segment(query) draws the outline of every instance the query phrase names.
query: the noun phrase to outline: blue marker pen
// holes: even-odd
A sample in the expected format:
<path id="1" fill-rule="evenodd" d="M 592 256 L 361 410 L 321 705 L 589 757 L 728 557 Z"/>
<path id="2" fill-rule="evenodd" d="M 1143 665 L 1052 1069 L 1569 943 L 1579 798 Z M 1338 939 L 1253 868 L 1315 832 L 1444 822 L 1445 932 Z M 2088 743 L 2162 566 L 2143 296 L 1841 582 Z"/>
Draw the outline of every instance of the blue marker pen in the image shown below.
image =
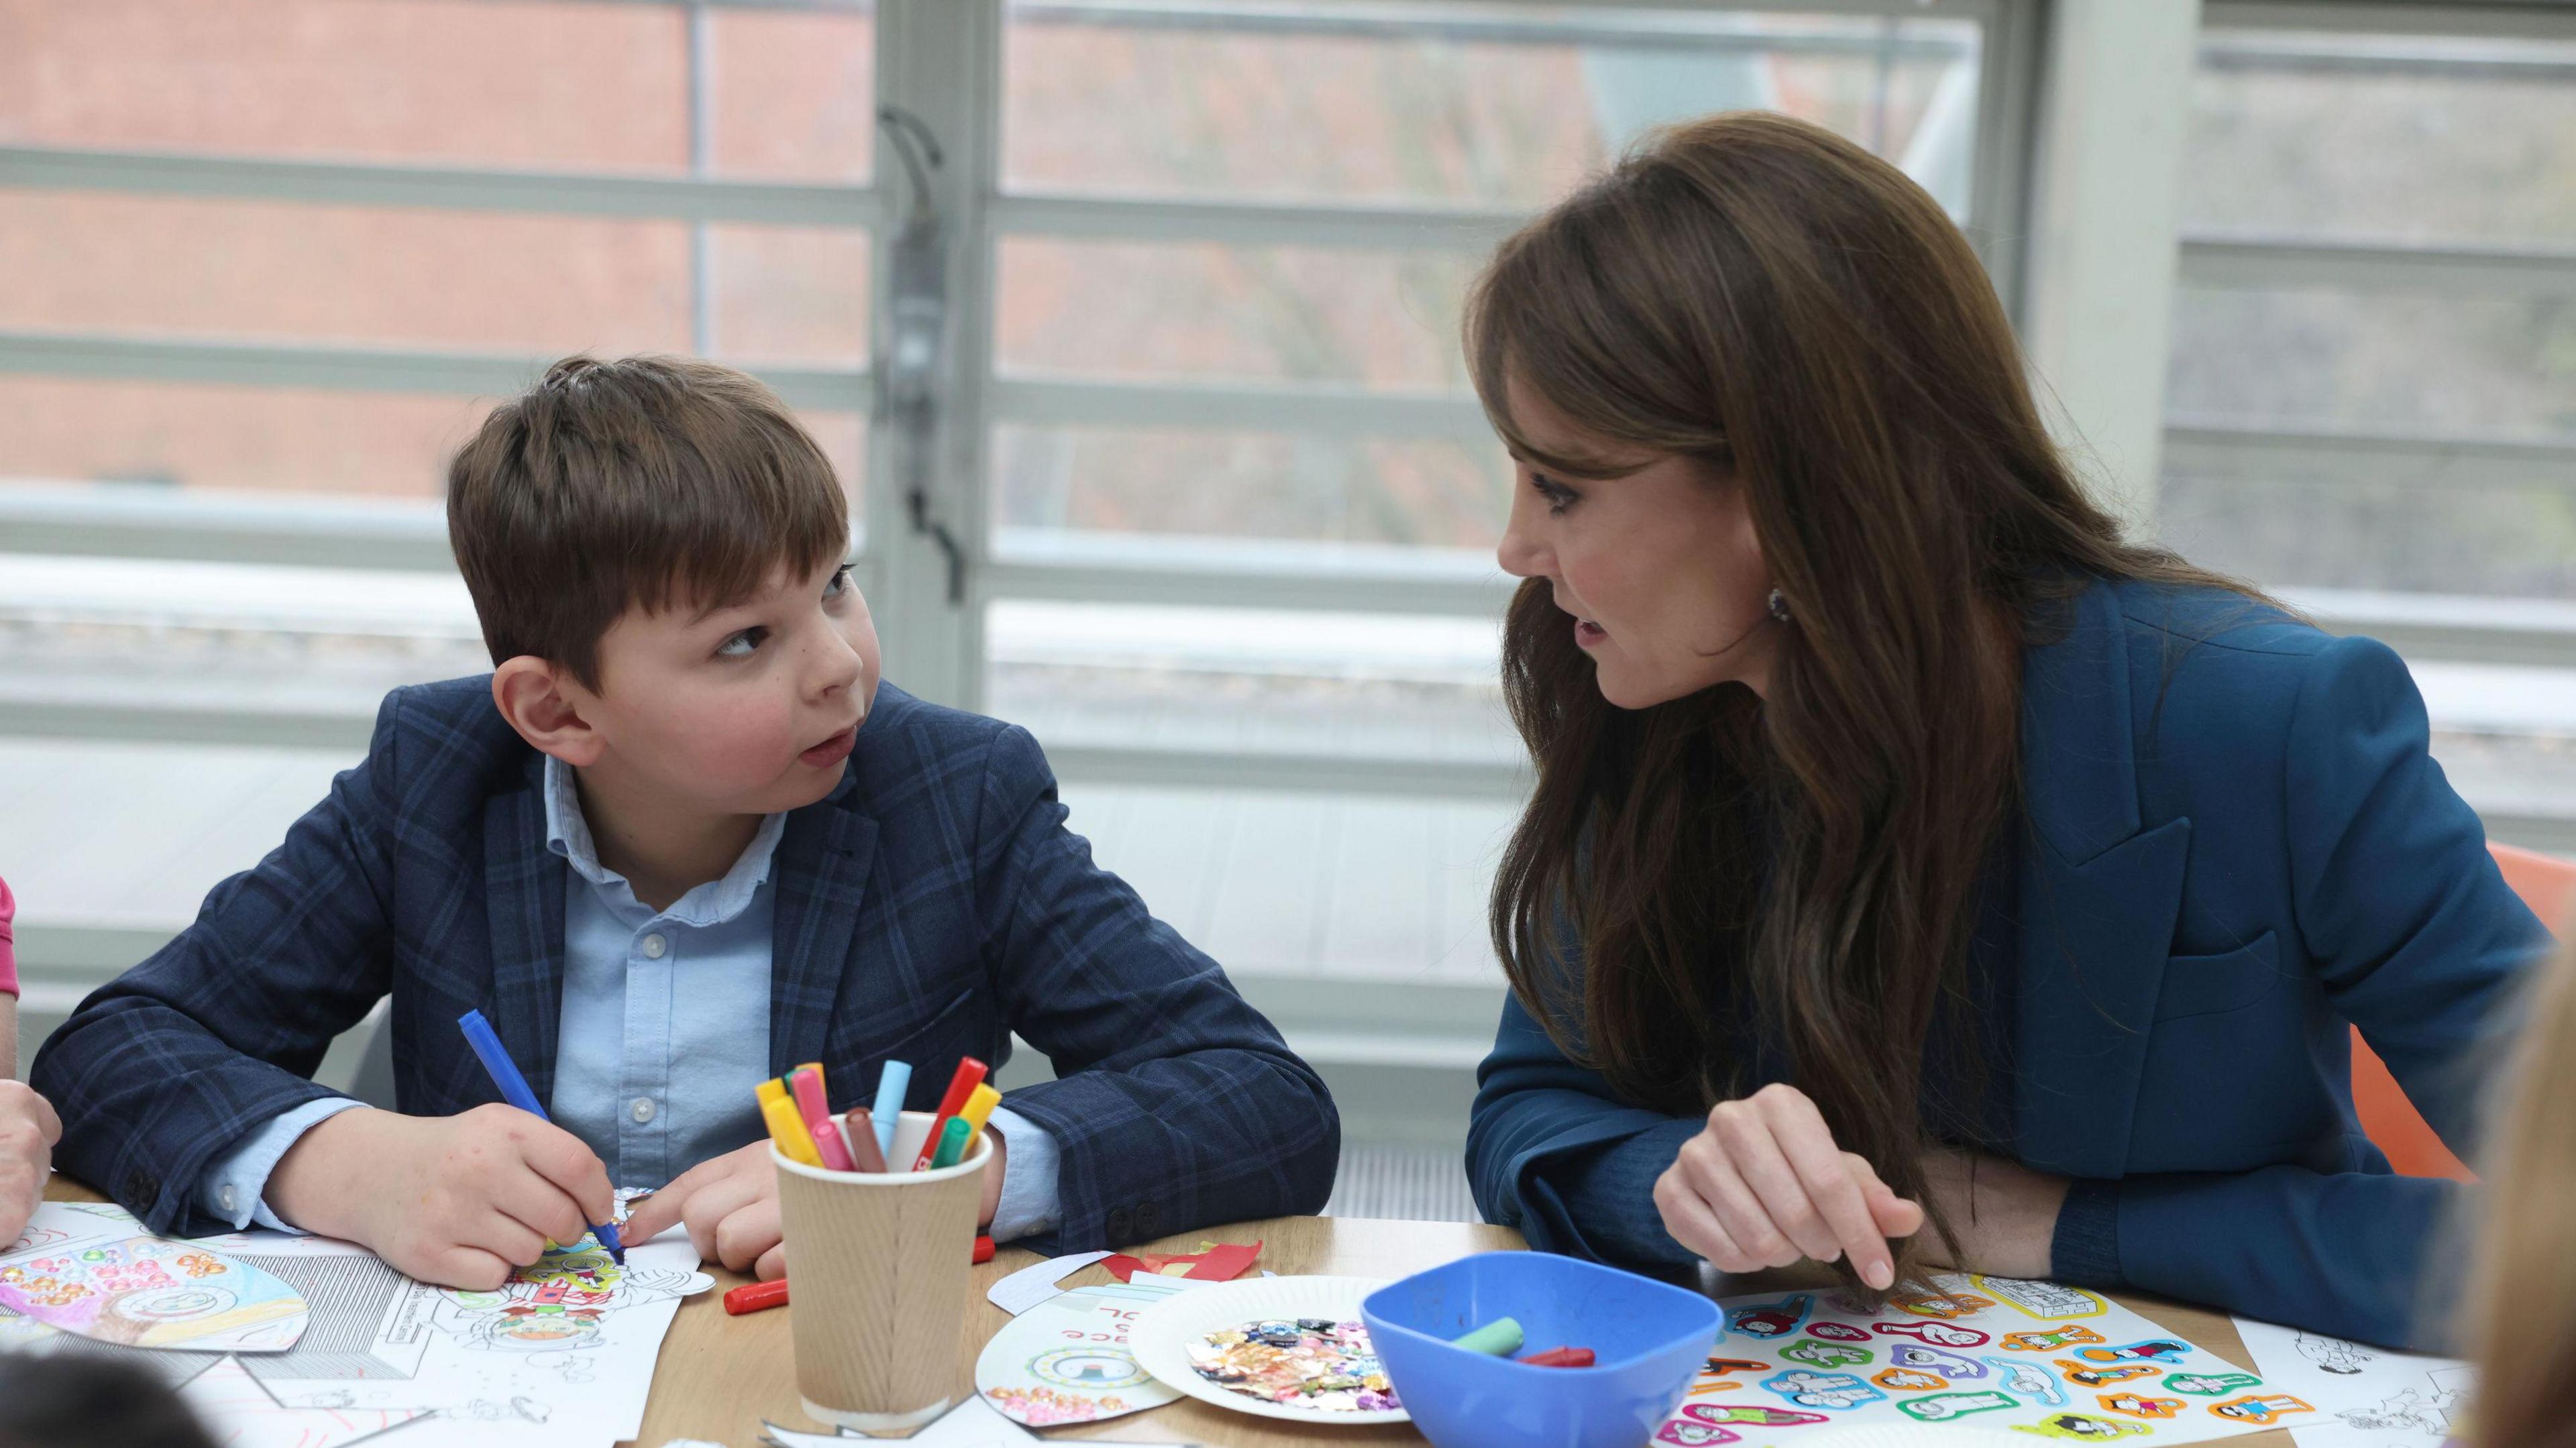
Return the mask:
<path id="1" fill-rule="evenodd" d="M 459 1018 L 459 1025 L 468 1042 L 508 1104 L 550 1123 L 550 1118 L 479 1010 L 470 1010 Z M 625 1261 L 623 1246 L 612 1223 L 592 1224 L 591 1232 L 619 1265 Z"/>
<path id="2" fill-rule="evenodd" d="M 890 1059 L 882 1065 L 880 1079 L 871 1112 L 872 1123 L 878 1138 L 881 1152 L 891 1164 L 894 1150 L 893 1142 L 912 1071 L 908 1063 Z"/>

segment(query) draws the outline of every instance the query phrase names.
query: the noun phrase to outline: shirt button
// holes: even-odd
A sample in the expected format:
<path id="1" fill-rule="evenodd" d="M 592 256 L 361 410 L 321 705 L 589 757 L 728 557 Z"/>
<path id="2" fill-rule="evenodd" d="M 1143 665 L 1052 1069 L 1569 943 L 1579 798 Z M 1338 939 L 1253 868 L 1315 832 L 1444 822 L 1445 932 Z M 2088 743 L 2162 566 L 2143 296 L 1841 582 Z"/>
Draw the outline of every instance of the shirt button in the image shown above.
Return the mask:
<path id="1" fill-rule="evenodd" d="M 653 1119 L 656 1109 L 654 1102 L 648 1097 L 639 1097 L 634 1100 L 630 1109 L 631 1118 L 638 1124 L 647 1124 Z"/>
<path id="2" fill-rule="evenodd" d="M 237 1187 L 228 1184 L 221 1189 L 220 1200 L 222 1208 L 225 1212 L 230 1213 L 237 1210 Z"/>
<path id="3" fill-rule="evenodd" d="M 646 957 L 652 959 L 660 959 L 666 952 L 666 941 L 663 935 L 656 933 L 645 936 L 642 941 L 642 950 Z"/>

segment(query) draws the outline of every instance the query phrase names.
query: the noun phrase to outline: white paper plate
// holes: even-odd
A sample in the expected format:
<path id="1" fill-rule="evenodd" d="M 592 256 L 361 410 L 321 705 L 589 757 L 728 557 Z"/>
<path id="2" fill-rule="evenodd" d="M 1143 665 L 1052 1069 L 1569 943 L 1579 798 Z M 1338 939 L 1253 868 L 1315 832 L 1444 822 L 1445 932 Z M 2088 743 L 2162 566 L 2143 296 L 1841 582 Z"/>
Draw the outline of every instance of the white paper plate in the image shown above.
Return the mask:
<path id="1" fill-rule="evenodd" d="M 1359 1321 L 1361 1299 L 1386 1284 L 1384 1280 L 1341 1276 L 1285 1276 L 1237 1280 L 1196 1289 L 1148 1306 L 1138 1314 L 1129 1331 L 1129 1347 L 1139 1364 L 1166 1386 L 1205 1402 L 1253 1415 L 1306 1423 L 1360 1425 L 1410 1421 L 1404 1410 L 1332 1411 L 1301 1408 L 1234 1392 L 1197 1374 L 1187 1348 L 1213 1332 L 1264 1319 L 1329 1318 L 1339 1321 Z"/>

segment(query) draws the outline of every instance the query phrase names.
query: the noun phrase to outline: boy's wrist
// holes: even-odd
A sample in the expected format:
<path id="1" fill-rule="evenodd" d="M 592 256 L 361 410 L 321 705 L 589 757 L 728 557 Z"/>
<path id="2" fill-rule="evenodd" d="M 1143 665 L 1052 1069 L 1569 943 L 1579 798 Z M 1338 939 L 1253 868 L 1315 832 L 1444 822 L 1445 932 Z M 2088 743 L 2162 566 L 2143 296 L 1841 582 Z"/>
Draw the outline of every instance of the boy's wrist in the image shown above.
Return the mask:
<path id="1" fill-rule="evenodd" d="M 368 1236 L 365 1222 L 368 1178 L 382 1176 L 368 1164 L 382 1165 L 383 1129 L 396 1114 L 376 1108 L 361 1107 L 336 1113 L 305 1131 L 277 1161 L 262 1196 L 276 1215 L 306 1232 L 364 1243 Z"/>

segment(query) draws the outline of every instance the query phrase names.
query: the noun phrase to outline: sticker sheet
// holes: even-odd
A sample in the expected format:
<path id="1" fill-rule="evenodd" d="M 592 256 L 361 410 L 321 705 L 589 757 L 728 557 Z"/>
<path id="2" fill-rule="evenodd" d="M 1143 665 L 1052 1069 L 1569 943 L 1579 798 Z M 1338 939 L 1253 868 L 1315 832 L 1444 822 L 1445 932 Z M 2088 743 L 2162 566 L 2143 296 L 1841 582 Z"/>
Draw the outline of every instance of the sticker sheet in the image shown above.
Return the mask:
<path id="1" fill-rule="evenodd" d="M 328 1239 L 253 1231 L 182 1244 L 257 1270 L 293 1288 L 309 1318 L 300 1337 L 284 1351 L 218 1356 L 103 1344 L 0 1312 L 0 1351 L 106 1353 L 125 1359 L 179 1388 L 224 1441 L 250 1448 L 335 1448 L 396 1429 L 405 1448 L 607 1448 L 638 1433 L 656 1359 L 680 1299 L 711 1286 L 683 1232 L 631 1247 L 622 1268 L 591 1239 L 554 1250 L 493 1292 L 434 1287 L 402 1275 L 360 1247 Z M 135 1219 L 112 1205 L 46 1203 L 25 1238 L 0 1260 L 63 1255 L 77 1239 L 123 1242 L 140 1232 Z"/>
<path id="2" fill-rule="evenodd" d="M 2474 1381 L 2474 1369 L 2459 1360 L 2405 1353 L 2239 1317 L 2234 1321 L 2257 1368 L 2271 1381 L 2317 1406 L 2316 1416 L 2293 1430 L 2300 1448 L 2439 1448 L 2445 1440 L 2462 1436 L 2461 1421 Z"/>
<path id="3" fill-rule="evenodd" d="M 983 1398 L 1013 1422 L 1039 1427 L 1112 1418 L 1173 1402 L 1182 1395 L 1153 1378 L 1136 1360 L 1128 1346 L 1128 1332 L 1136 1315 L 1147 1305 L 1194 1284 L 1141 1272 L 1130 1282 L 1089 1286 L 1061 1293 L 1016 1316 L 988 1342 L 976 1361 L 975 1384 Z"/>
<path id="4" fill-rule="evenodd" d="M 19 1318 L 62 1332 L 122 1346 L 216 1353 L 276 1353 L 293 1346 L 308 1325 L 307 1302 L 294 1288 L 265 1271 L 198 1244 L 173 1241 L 143 1233 L 131 1215 L 71 1210 L 47 1211 L 0 1255 L 0 1305 Z"/>
<path id="5" fill-rule="evenodd" d="M 1683 1448 L 1795 1446 L 1801 1427 L 1824 1424 L 1956 1424 L 2074 1442 L 2185 1443 L 2298 1424 L 2315 1416 L 2314 1406 L 2093 1292 L 2048 1282 L 1943 1274 L 1928 1292 L 1894 1297 L 1876 1311 L 1826 1290 L 1721 1298 L 1729 1325 L 1674 1415 L 1659 1429 L 1654 1442 Z"/>

